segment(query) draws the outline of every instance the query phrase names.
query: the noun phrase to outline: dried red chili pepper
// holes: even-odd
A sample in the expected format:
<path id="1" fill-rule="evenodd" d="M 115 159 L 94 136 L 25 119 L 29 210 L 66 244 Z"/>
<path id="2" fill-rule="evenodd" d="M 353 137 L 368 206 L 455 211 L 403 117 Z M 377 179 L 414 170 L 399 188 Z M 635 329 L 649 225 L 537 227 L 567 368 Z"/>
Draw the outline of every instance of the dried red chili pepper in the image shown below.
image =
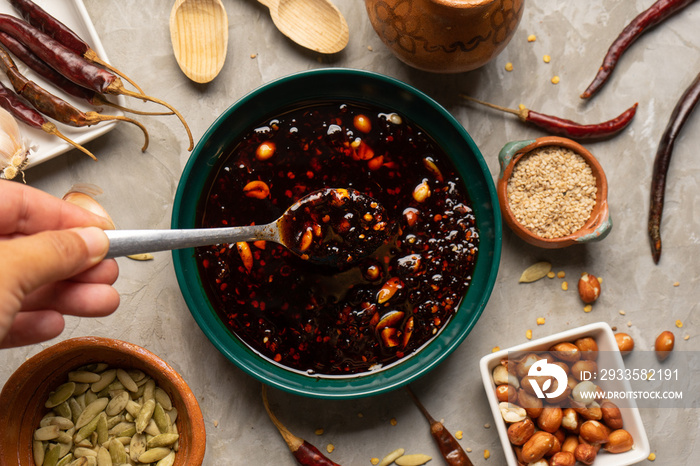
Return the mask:
<path id="1" fill-rule="evenodd" d="M 72 82 L 49 66 L 35 55 L 27 48 L 13 37 L 3 32 L 0 32 L 0 43 L 6 47 L 13 54 L 26 65 L 40 76 L 44 78 L 68 94 L 86 101 L 90 104 L 98 107 L 103 106 L 109 106 L 125 112 L 133 113 L 143 115 L 170 115 L 174 112 L 145 112 L 124 107 L 108 100 L 100 94 L 92 90 L 87 89 Z"/>
<path id="2" fill-rule="evenodd" d="M 32 108 L 21 98 L 1 83 L 0 84 L 0 106 L 9 112 L 16 118 L 31 127 L 36 128 L 60 138 L 91 157 L 96 160 L 96 157 L 88 150 L 66 137 L 58 130 L 54 124 L 48 121 L 38 112 Z"/>
<path id="3" fill-rule="evenodd" d="M 30 0 L 8 0 L 18 13 L 29 23 L 46 34 L 52 37 L 65 46 L 89 61 L 101 65 L 120 76 L 131 84 L 142 94 L 145 94 L 140 87 L 132 80 L 120 71 L 100 58 L 96 52 L 82 39 L 72 30 L 63 23 Z"/>
<path id="4" fill-rule="evenodd" d="M 22 75 L 17 68 L 9 54 L 4 48 L 0 46 L 0 68 L 6 73 L 16 92 L 22 96 L 40 112 L 49 117 L 66 124 L 77 127 L 91 126 L 100 122 L 117 120 L 129 122 L 137 126 L 144 132 L 145 141 L 142 151 L 146 150 L 149 139 L 147 130 L 141 123 L 129 118 L 117 115 L 103 115 L 93 111 L 83 112 L 64 100 L 50 93 Z"/>
<path id="5" fill-rule="evenodd" d="M 102 94 L 124 95 L 154 102 L 164 106 L 170 110 L 179 118 L 186 130 L 189 141 L 188 150 L 192 150 L 194 143 L 190 129 L 183 117 L 174 107 L 159 99 L 125 89 L 120 79 L 113 74 L 87 61 L 54 39 L 25 22 L 17 18 L 4 14 L 0 14 L 0 31 L 7 33 L 24 45 L 43 61 L 72 82 Z"/>
<path id="6" fill-rule="evenodd" d="M 663 209 L 668 169 L 676 139 L 687 120 L 700 100 L 700 74 L 698 74 L 693 82 L 685 91 L 677 103 L 672 113 L 657 150 L 653 167 L 649 216 L 648 225 L 648 233 L 651 241 L 652 255 L 654 262 L 658 264 L 662 249 L 661 244 L 660 227 Z"/>
<path id="7" fill-rule="evenodd" d="M 634 18 L 623 30 L 613 42 L 604 58 L 603 62 L 593 80 L 586 90 L 579 96 L 584 99 L 592 97 L 603 85 L 607 80 L 613 71 L 623 53 L 645 32 L 695 1 L 696 0 L 658 0 L 650 7 Z"/>
<path id="8" fill-rule="evenodd" d="M 267 395 L 267 388 L 263 384 L 262 393 L 263 403 L 269 417 L 284 439 L 293 455 L 298 463 L 303 466 L 340 466 L 323 455 L 315 446 L 291 433 L 276 417 L 272 412 L 269 406 Z"/>
<path id="9" fill-rule="evenodd" d="M 485 102 L 466 95 L 462 95 L 465 99 L 502 111 L 513 114 L 519 117 L 521 121 L 529 123 L 544 129 L 553 134 L 564 136 L 574 139 L 597 139 L 606 138 L 615 135 L 629 125 L 635 115 L 638 104 L 636 103 L 631 107 L 618 116 L 612 119 L 601 123 L 585 125 L 569 120 L 533 111 L 522 106 L 517 110 L 504 107 Z"/>
<path id="10" fill-rule="evenodd" d="M 441 422 L 435 420 L 428 412 L 410 388 L 407 385 L 406 389 L 411 398 L 424 416 L 428 421 L 430 425 L 431 434 L 447 464 L 451 466 L 474 466 L 468 457 L 466 453 L 461 446 L 448 430 L 444 426 Z"/>

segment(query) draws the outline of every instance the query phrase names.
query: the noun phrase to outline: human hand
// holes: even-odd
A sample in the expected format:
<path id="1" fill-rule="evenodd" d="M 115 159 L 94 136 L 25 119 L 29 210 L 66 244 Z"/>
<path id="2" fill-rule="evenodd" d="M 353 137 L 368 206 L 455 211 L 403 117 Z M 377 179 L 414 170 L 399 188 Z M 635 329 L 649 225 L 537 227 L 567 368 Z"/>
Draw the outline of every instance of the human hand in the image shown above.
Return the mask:
<path id="1" fill-rule="evenodd" d="M 25 185 L 3 180 L 0 184 L 0 348 L 4 348 L 38 343 L 58 336 L 64 329 L 64 315 L 95 317 L 109 315 L 117 309 L 120 295 L 112 286 L 118 275 L 118 266 L 114 260 L 102 260 L 108 251 L 109 241 L 102 230 L 113 228 L 112 222 L 77 206 Z"/>

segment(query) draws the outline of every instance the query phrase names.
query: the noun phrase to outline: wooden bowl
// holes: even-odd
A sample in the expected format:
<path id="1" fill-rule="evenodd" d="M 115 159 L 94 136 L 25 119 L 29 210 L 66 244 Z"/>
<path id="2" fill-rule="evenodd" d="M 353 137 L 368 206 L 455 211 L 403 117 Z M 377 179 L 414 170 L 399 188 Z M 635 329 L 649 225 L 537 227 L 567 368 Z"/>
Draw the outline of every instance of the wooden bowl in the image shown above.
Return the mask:
<path id="1" fill-rule="evenodd" d="M 115 367 L 139 369 L 154 379 L 157 385 L 168 393 L 178 414 L 176 423 L 180 437 L 180 444 L 174 465 L 179 466 L 197 466 L 202 464 L 205 451 L 205 430 L 202 413 L 194 395 L 182 377 L 164 361 L 154 354 L 136 345 L 113 339 L 94 337 L 81 337 L 64 341 L 50 347 L 27 360 L 10 377 L 0 393 L 0 424 L 2 431 L 0 438 L 0 466 L 20 466 L 33 465 L 32 442 L 33 434 L 41 419 L 48 410 L 44 405 L 50 392 L 66 381 L 68 372 L 90 363 L 103 362 Z"/>
<path id="2" fill-rule="evenodd" d="M 533 245 L 543 248 L 552 249 L 601 240 L 608 234 L 612 227 L 612 222 L 609 212 L 607 197 L 607 180 L 602 167 L 595 157 L 585 148 L 580 144 L 570 139 L 552 136 L 529 140 L 512 142 L 505 145 L 499 154 L 500 172 L 497 184 L 497 191 L 499 203 L 504 221 L 520 238 Z M 589 218 L 581 228 L 569 235 L 553 238 L 545 238 L 534 233 L 521 224 L 516 218 L 508 203 L 507 184 L 515 166 L 520 159 L 535 149 L 550 146 L 559 146 L 570 150 L 581 156 L 590 167 L 596 180 L 597 195 L 595 204 Z"/>

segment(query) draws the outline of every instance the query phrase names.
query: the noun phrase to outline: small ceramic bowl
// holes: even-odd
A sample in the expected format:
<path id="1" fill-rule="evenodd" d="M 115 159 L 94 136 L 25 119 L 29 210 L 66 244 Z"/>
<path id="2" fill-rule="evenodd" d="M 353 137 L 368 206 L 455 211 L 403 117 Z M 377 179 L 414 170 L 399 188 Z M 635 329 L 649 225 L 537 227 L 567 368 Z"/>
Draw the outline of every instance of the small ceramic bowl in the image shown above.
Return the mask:
<path id="1" fill-rule="evenodd" d="M 486 355 L 480 360 L 480 371 L 488 400 L 496 425 L 508 466 L 518 466 L 519 464 L 507 434 L 508 427 L 501 414 L 492 375 L 494 368 L 500 364 L 503 359 L 516 360 L 532 352 L 547 352 L 553 345 L 563 342 L 573 342 L 580 338 L 591 337 L 595 339 L 599 350 L 597 362 L 599 370 L 604 369 L 609 372 L 624 373 L 625 366 L 611 327 L 605 322 L 586 325 Z M 627 452 L 614 454 L 600 450 L 594 463 L 597 466 L 625 466 L 637 463 L 647 458 L 650 452 L 650 446 L 635 399 L 620 397 L 612 401 L 620 408 L 623 421 L 623 428 L 629 432 L 634 440 L 634 447 Z M 608 393 L 631 393 L 632 389 L 629 380 L 621 379 L 598 381 L 596 374 L 591 374 L 591 381 Z"/>
<path id="2" fill-rule="evenodd" d="M 164 361 L 154 354 L 134 344 L 112 339 L 95 337 L 81 337 L 63 341 L 46 349 L 24 362 L 10 377 L 0 393 L 0 424 L 2 431 L 0 438 L 0 466 L 14 466 L 34 464 L 32 449 L 33 434 L 47 410 L 44 405 L 50 392 L 66 381 L 68 372 L 90 363 L 103 362 L 111 366 L 138 369 L 152 377 L 158 386 L 167 392 L 178 412 L 177 425 L 180 436 L 180 444 L 174 464 L 178 466 L 197 466 L 203 463 L 206 436 L 202 413 L 194 395 L 182 377 Z"/>
<path id="3" fill-rule="evenodd" d="M 505 222 L 517 236 L 529 243 L 542 248 L 553 249 L 590 242 L 599 241 L 606 237 L 612 227 L 612 222 L 609 211 L 607 197 L 607 179 L 602 167 L 595 157 L 585 148 L 580 144 L 570 139 L 552 136 L 528 140 L 512 142 L 505 145 L 499 154 L 500 171 L 497 183 L 497 192 L 503 218 Z M 534 233 L 518 221 L 508 203 L 507 188 L 508 182 L 518 161 L 532 151 L 536 149 L 549 146 L 555 146 L 569 149 L 582 157 L 590 167 L 596 179 L 597 194 L 596 201 L 590 216 L 583 226 L 579 230 L 568 235 L 554 238 L 545 238 Z"/>

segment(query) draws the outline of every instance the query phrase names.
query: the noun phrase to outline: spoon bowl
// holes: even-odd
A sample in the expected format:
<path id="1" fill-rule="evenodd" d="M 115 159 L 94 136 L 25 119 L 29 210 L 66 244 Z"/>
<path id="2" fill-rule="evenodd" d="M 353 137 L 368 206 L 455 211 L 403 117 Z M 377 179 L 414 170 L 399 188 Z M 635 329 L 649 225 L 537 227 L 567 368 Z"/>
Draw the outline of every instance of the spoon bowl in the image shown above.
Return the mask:
<path id="1" fill-rule="evenodd" d="M 303 259 L 313 263 L 331 266 L 341 266 L 352 263 L 370 254 L 385 241 L 387 234 L 386 212 L 378 202 L 356 190 L 341 188 L 325 188 L 306 195 L 293 204 L 275 221 L 265 224 L 248 226 L 196 229 L 146 230 L 105 230 L 110 242 L 108 258 L 159 251 L 218 244 L 257 241 L 271 241 L 281 244 Z"/>
<path id="2" fill-rule="evenodd" d="M 228 18 L 221 0 L 177 0 L 173 6 L 170 17 L 170 31 L 174 54 L 178 64 L 186 76 L 197 83 L 206 83 L 211 81 L 218 75 L 222 68 L 226 58 L 228 39 Z"/>
<path id="3" fill-rule="evenodd" d="M 349 29 L 346 21 L 342 14 L 330 0 L 257 0 L 262 4 L 269 8 L 272 20 L 276 27 L 286 36 L 298 44 L 304 47 L 320 53 L 329 54 L 337 53 L 344 49 L 349 40 Z"/>

